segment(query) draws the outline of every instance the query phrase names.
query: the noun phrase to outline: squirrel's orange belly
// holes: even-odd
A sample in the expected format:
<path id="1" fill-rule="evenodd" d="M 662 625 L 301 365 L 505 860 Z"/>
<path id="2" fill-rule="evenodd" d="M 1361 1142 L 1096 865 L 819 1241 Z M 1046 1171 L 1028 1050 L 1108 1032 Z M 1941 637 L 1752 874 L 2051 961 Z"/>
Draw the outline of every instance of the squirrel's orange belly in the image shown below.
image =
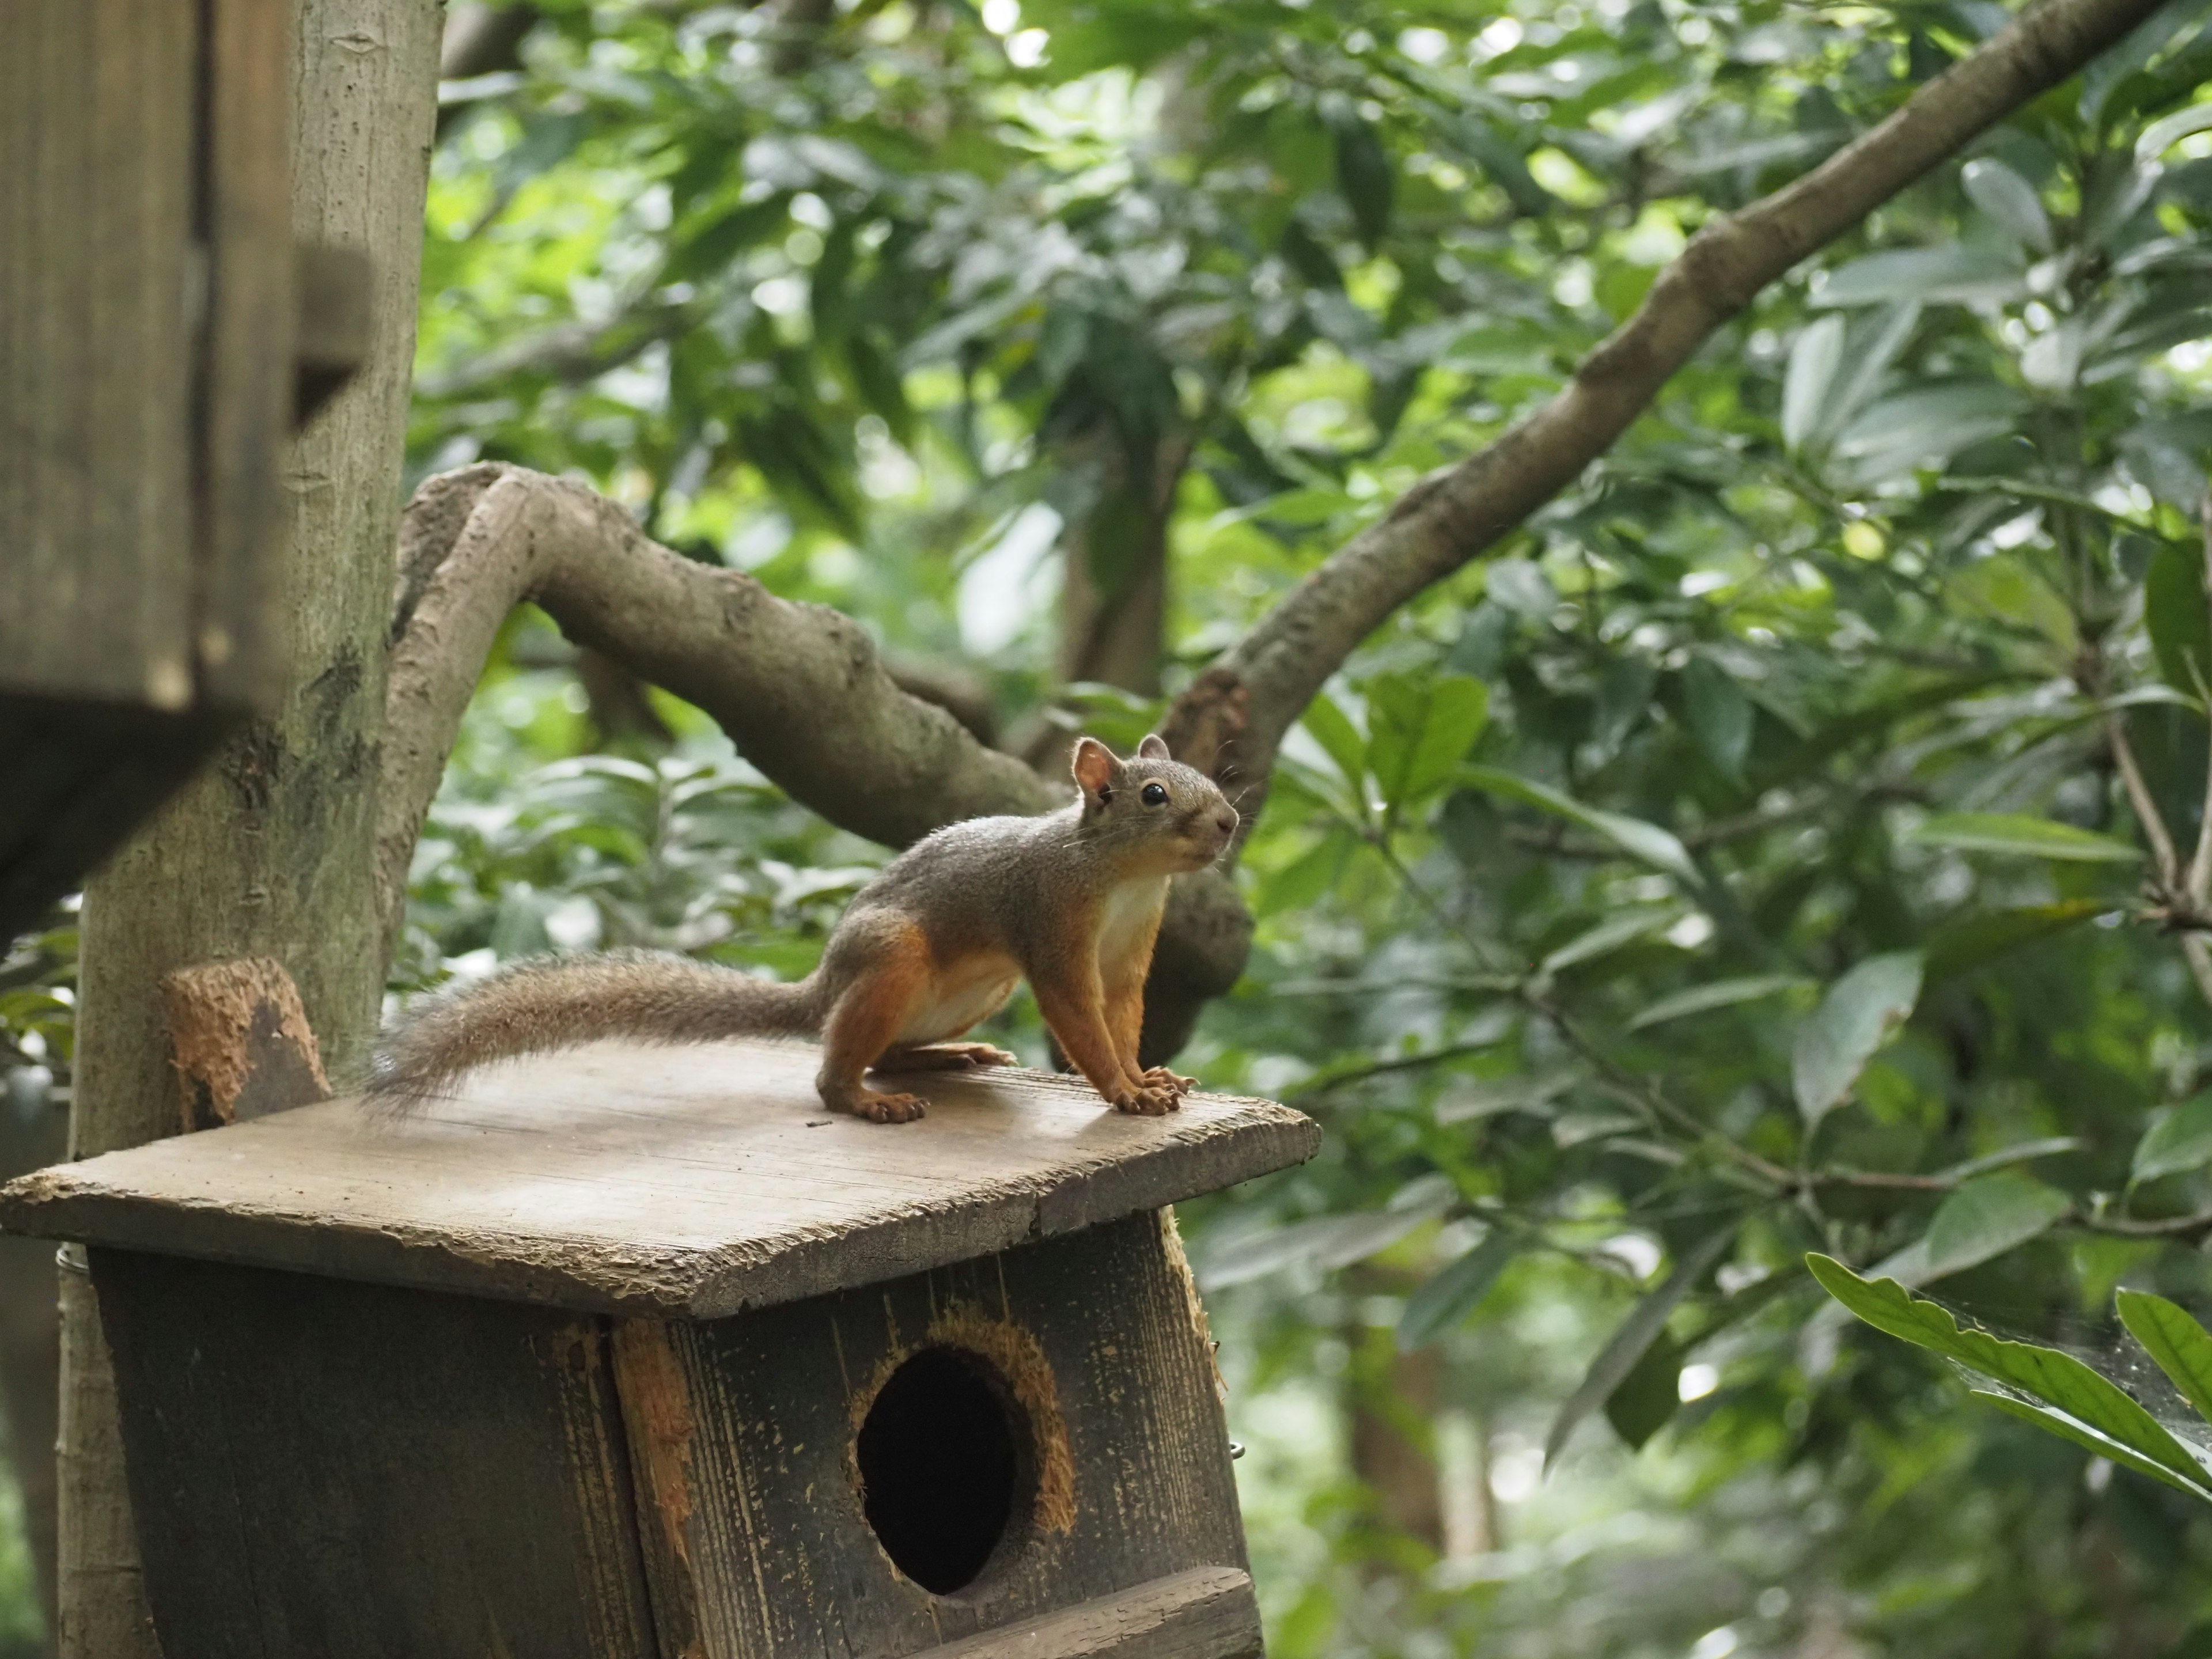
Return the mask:
<path id="1" fill-rule="evenodd" d="M 1011 964 L 991 963 L 987 970 L 935 977 L 908 1014 L 896 1039 L 903 1043 L 929 1042 L 957 1036 L 997 1011 L 1010 998 L 1019 981 L 1019 970 Z"/>

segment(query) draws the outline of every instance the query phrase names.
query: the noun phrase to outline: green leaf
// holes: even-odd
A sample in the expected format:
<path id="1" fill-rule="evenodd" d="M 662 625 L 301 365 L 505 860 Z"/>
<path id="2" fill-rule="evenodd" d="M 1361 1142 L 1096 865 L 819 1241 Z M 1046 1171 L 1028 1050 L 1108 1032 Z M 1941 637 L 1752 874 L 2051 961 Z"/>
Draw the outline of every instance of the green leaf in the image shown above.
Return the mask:
<path id="1" fill-rule="evenodd" d="M 2130 1182 L 2142 1182 L 2194 1170 L 2212 1161 L 2212 1091 L 2207 1091 L 2164 1111 L 2154 1119 L 2138 1142 L 2130 1170 Z"/>
<path id="2" fill-rule="evenodd" d="M 2176 689 L 2196 696 L 2212 685 L 2212 605 L 2208 605 L 2203 554 L 2189 544 L 2168 543 L 2154 556 L 2144 579 L 2143 603 L 2145 621 L 2163 680 Z"/>
<path id="3" fill-rule="evenodd" d="M 2154 1294 L 2123 1289 L 2117 1294 L 2118 1311 L 2124 1325 L 2165 1372 L 2199 1417 L 2212 1424 L 2212 1334 L 2179 1304 Z"/>
<path id="4" fill-rule="evenodd" d="M 2136 863 L 2143 856 L 2133 844 L 2057 821 L 2021 814 L 1956 813 L 1933 815 L 1911 832 L 1910 840 L 1963 850 L 2081 862 Z"/>
<path id="5" fill-rule="evenodd" d="M 1815 1124 L 1847 1095 L 1868 1061 L 1889 1041 L 1916 1006 L 1922 984 L 1923 962 L 1918 951 L 1905 951 L 1873 957 L 1859 963 L 1831 987 L 1816 1009 L 1798 1028 L 1793 1054 L 1793 1085 L 1799 1109 L 1808 1126 Z"/>
<path id="6" fill-rule="evenodd" d="M 1949 1313 L 1932 1302 L 1916 1297 L 1893 1279 L 1863 1280 L 1838 1261 L 1814 1253 L 1806 1259 L 1815 1279 L 1832 1296 L 1867 1323 L 2034 1396 L 2088 1428 L 2156 1464 L 2197 1495 L 2208 1497 L 2212 1477 L 2137 1401 L 2081 1360 L 2052 1348 L 2005 1340 L 1960 1327 Z"/>
<path id="7" fill-rule="evenodd" d="M 1605 1401 L 1604 1410 L 1608 1421 L 1626 1444 L 1638 1450 L 1674 1417 L 1680 1406 L 1680 1379 L 1684 1354 L 1681 1346 L 1664 1328 Z"/>
<path id="8" fill-rule="evenodd" d="M 1397 814 L 1455 777 L 1460 762 L 1481 732 L 1487 718 L 1488 692 L 1482 682 L 1464 675 L 1447 675 L 1423 680 L 1396 677 L 1370 683 L 1368 763 L 1389 811 Z"/>
<path id="9" fill-rule="evenodd" d="M 1234 1239 L 1206 1253 L 1200 1264 L 1200 1276 L 1209 1287 L 1240 1283 L 1307 1262 L 1326 1270 L 1348 1266 L 1389 1248 L 1436 1216 L 1450 1200 L 1448 1189 L 1419 1194 L 1424 1201 L 1372 1212 L 1314 1218 Z"/>
<path id="10" fill-rule="evenodd" d="M 1686 913 L 1679 905 L 1627 910 L 1598 924 L 1547 955 L 1540 964 L 1540 971 L 1547 975 L 1607 954 L 1628 944 L 1677 924 Z"/>
<path id="11" fill-rule="evenodd" d="M 1930 303 L 2003 302 L 2017 297 L 2025 288 L 2021 273 L 2014 264 L 1993 249 L 1955 242 L 1939 246 L 1887 251 L 1861 257 L 1831 272 L 1813 297 L 1814 304 L 1827 308 L 1904 301 Z"/>
<path id="12" fill-rule="evenodd" d="M 2075 927 L 2113 909 L 2110 900 L 2092 898 L 2061 901 L 2056 903 L 1972 914 L 1936 929 L 1924 945 L 1925 981 L 1933 984 L 1966 973 L 2032 941 Z"/>
<path id="13" fill-rule="evenodd" d="M 1844 361 L 1845 320 L 1840 314 L 1832 314 L 1818 319 L 1801 331 L 1792 347 L 1785 377 L 1781 427 L 1786 445 L 1792 453 L 1800 452 L 1823 425 L 1821 417 L 1827 406 L 1829 391 Z"/>
<path id="14" fill-rule="evenodd" d="M 1955 1180 L 1962 1181 L 2021 1163 L 2082 1150 L 2087 1143 L 2077 1136 L 2042 1138 L 2007 1146 L 1956 1164 L 1940 1172 Z"/>
<path id="15" fill-rule="evenodd" d="M 1961 181 L 1967 196 L 1979 210 L 2004 229 L 2013 240 L 2042 255 L 2052 252 L 2054 243 L 2051 224 L 2033 185 L 2014 171 L 1995 160 L 1983 158 L 1968 162 L 1962 170 Z"/>
<path id="16" fill-rule="evenodd" d="M 2197 103 L 2189 106 L 2147 126 L 2136 140 L 2136 155 L 2139 162 L 2154 161 L 2182 139 L 2212 127 L 2212 103 Z"/>
<path id="17" fill-rule="evenodd" d="M 744 249 L 784 230 L 788 222 L 789 197 L 781 193 L 736 206 L 684 232 L 664 268 L 664 276 L 670 280 L 694 278 L 721 270 Z"/>
<path id="18" fill-rule="evenodd" d="M 1348 117 L 1334 124 L 1338 184 L 1362 240 L 1370 251 L 1376 247 L 1389 226 L 1396 182 L 1387 147 L 1373 125 L 1365 121 Z"/>
<path id="19" fill-rule="evenodd" d="M 1680 841 L 1668 831 L 1644 821 L 1589 807 L 1551 787 L 1496 769 L 1472 765 L 1461 770 L 1462 780 L 1474 787 L 1548 811 L 1608 839 L 1633 858 L 1694 884 L 1698 880 L 1697 869 Z"/>
<path id="20" fill-rule="evenodd" d="M 1259 915 L 1267 915 L 1304 909 L 1334 886 L 1348 860 L 1361 844 L 1350 831 L 1339 827 L 1324 836 L 1313 848 L 1263 879 L 1256 907 Z"/>
<path id="21" fill-rule="evenodd" d="M 1324 694 L 1316 695 L 1301 717 L 1301 723 L 1335 763 L 1358 799 L 1364 798 L 1366 742 L 1340 708 Z"/>
<path id="22" fill-rule="evenodd" d="M 1559 208 L 1560 203 L 1531 175 L 1521 149 L 1490 125 L 1474 118 L 1444 112 L 1438 117 L 1440 128 L 1462 154 L 1477 164 L 1504 191 L 1519 214 L 1540 218 Z"/>
<path id="23" fill-rule="evenodd" d="M 2212 1495 L 2130 1448 L 2083 1425 L 2062 1412 L 1992 1390 L 1969 1389 L 1970 1396 L 2076 1443 L 2097 1455 L 2206 1501 L 2212 1501 Z"/>
<path id="24" fill-rule="evenodd" d="M 1753 733 L 1753 708 L 1726 672 L 1703 657 L 1693 658 L 1682 672 L 1687 723 L 1699 746 L 1722 775 L 1740 782 Z"/>
<path id="25" fill-rule="evenodd" d="M 1398 1348 L 1408 1352 L 1424 1346 L 1457 1324 L 1479 1305 L 1517 1252 L 1517 1241 L 1502 1229 L 1493 1229 L 1479 1244 L 1436 1271 L 1407 1297 L 1397 1330 Z"/>
<path id="26" fill-rule="evenodd" d="M 1510 1111 L 1538 1112 L 1588 1076 L 1579 1066 L 1569 1066 L 1550 1070 L 1503 1078 L 1474 1080 L 1460 1086 L 1435 1106 L 1434 1116 L 1441 1126 L 1486 1118 Z"/>
<path id="27" fill-rule="evenodd" d="M 1562 1407 L 1547 1436 L 1543 1462 L 1547 1470 L 1582 1419 L 1609 1397 L 1663 1333 L 1667 1318 L 1732 1245 L 1737 1231 L 1734 1223 L 1709 1237 L 1684 1258 L 1662 1284 L 1641 1299 L 1594 1361 L 1579 1386 Z"/>
<path id="28" fill-rule="evenodd" d="M 1759 1000 L 1813 982 L 1797 975 L 1768 975 L 1712 981 L 1674 994 L 1648 1006 L 1628 1023 L 1627 1030 L 1638 1030 L 1675 1019 Z"/>
<path id="29" fill-rule="evenodd" d="M 1932 1218 L 1927 1233 L 1928 1261 L 1923 1283 L 1985 1262 L 2042 1234 L 2071 1207 L 2065 1194 L 2022 1174 L 2007 1171 L 1970 1179 L 1946 1198 Z"/>

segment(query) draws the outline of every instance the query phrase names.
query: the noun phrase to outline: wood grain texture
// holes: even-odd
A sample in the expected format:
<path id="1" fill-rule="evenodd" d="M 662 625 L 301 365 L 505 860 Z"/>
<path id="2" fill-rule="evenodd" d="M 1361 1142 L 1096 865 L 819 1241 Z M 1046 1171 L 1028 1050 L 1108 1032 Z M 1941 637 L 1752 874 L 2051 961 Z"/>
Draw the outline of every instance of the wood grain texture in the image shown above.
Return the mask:
<path id="1" fill-rule="evenodd" d="M 131 1253 L 91 1252 L 101 1317 L 114 1355 L 123 1438 L 149 1595 L 167 1659 L 659 1659 L 637 1543 L 628 1463 L 602 1320 L 558 1312 Z"/>
<path id="2" fill-rule="evenodd" d="M 195 275 L 188 267 L 195 154 L 196 8 L 112 0 L 26 0 L 9 6 L 0 73 L 0 688 L 176 710 L 192 700 L 190 637 L 194 595 L 187 409 Z"/>
<path id="3" fill-rule="evenodd" d="M 201 191 L 200 244 L 205 267 L 204 325 L 196 422 L 198 581 L 192 644 L 200 701 L 243 709 L 269 708 L 281 695 L 283 668 L 279 654 L 283 562 L 282 471 L 290 427 L 295 325 L 289 153 L 292 0 L 206 0 L 205 18 L 206 97 L 201 117 L 210 163 Z"/>
<path id="4" fill-rule="evenodd" d="M 485 1071 L 422 1115 L 391 1121 L 339 1100 L 36 1173 L 0 1189 L 0 1227 L 53 1237 L 613 1312 L 706 1319 L 955 1262 L 1179 1200 L 1304 1160 L 1318 1147 L 1317 1127 L 1272 1102 L 1196 1096 L 1177 1114 L 1151 1120 L 1113 1112 L 1081 1083 L 1028 1071 L 902 1078 L 933 1103 L 923 1121 L 889 1127 L 826 1113 L 813 1089 L 818 1054 L 809 1044 L 732 1042 L 671 1048 L 605 1043 Z"/>
<path id="5" fill-rule="evenodd" d="M 1233 1568 L 1199 1568 L 929 1650 L 921 1659 L 1255 1659 L 1262 1652 L 1261 1627 L 1249 1575 Z"/>
<path id="6" fill-rule="evenodd" d="M 895 1659 L 1098 1601 L 1202 1567 L 1244 1575 L 1245 1553 L 1224 1419 L 1207 1353 L 1165 1248 L 1163 1217 L 1148 1213 L 919 1275 L 720 1321 L 696 1323 L 635 1322 L 617 1328 L 617 1372 L 629 1426 L 647 1566 L 665 1650 L 699 1659 L 769 1659 L 798 1652 L 833 1659 Z M 915 1351 L 939 1345 L 981 1356 L 1008 1384 L 1030 1444 L 1031 1501 L 973 1584 L 934 1595 L 896 1570 L 867 1523 L 854 1448 L 856 1431 L 883 1382 Z M 1130 1613 L 1137 1653 L 1233 1655 L 1258 1651 L 1248 1590 L 1243 1634 L 1228 1636 L 1235 1609 L 1200 1595 L 1184 1612 Z M 1106 1652 L 1109 1616 L 1066 1651 Z M 1062 1462 L 1068 1487 L 1050 1496 L 1044 1468 Z M 1196 1644 L 1184 1648 L 1167 1632 L 1181 1620 Z M 1062 1650 L 1032 1635 L 1039 1656 Z"/>

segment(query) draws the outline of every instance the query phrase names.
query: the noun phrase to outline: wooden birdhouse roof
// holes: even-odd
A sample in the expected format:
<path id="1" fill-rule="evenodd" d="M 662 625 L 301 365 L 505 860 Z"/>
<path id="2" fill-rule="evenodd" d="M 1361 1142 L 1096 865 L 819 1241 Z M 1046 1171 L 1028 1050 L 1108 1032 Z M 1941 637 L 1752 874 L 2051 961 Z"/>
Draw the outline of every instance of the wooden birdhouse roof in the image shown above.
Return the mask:
<path id="1" fill-rule="evenodd" d="M 1109 1110 L 1081 1081 L 1023 1070 L 901 1078 L 931 1103 L 923 1121 L 883 1126 L 827 1112 L 813 1089 L 817 1053 L 805 1045 L 733 1041 L 676 1048 L 605 1042 L 488 1069 L 420 1113 L 390 1121 L 343 1098 L 36 1172 L 0 1189 L 0 1226 L 10 1231 L 479 1296 L 653 1316 L 705 1319 L 932 1268 L 1188 1198 L 1305 1160 L 1319 1146 L 1318 1127 L 1290 1109 L 1266 1101 L 1198 1095 L 1166 1118 L 1136 1117 Z"/>

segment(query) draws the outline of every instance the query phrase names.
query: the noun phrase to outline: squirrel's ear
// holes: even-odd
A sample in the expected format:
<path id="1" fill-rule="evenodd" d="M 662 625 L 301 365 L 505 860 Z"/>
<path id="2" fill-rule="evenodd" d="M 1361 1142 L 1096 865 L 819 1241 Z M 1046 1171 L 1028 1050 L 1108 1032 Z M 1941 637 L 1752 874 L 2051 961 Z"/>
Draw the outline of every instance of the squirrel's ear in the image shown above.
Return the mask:
<path id="1" fill-rule="evenodd" d="M 1170 751 L 1164 738 L 1157 734 L 1151 734 L 1144 738 L 1136 751 L 1139 757 L 1150 760 L 1167 760 L 1171 758 Z"/>
<path id="2" fill-rule="evenodd" d="M 1111 785 L 1121 772 L 1121 764 L 1105 745 L 1095 738 L 1086 736 L 1079 738 L 1074 749 L 1072 769 L 1075 780 L 1086 796 L 1094 797 Z"/>

